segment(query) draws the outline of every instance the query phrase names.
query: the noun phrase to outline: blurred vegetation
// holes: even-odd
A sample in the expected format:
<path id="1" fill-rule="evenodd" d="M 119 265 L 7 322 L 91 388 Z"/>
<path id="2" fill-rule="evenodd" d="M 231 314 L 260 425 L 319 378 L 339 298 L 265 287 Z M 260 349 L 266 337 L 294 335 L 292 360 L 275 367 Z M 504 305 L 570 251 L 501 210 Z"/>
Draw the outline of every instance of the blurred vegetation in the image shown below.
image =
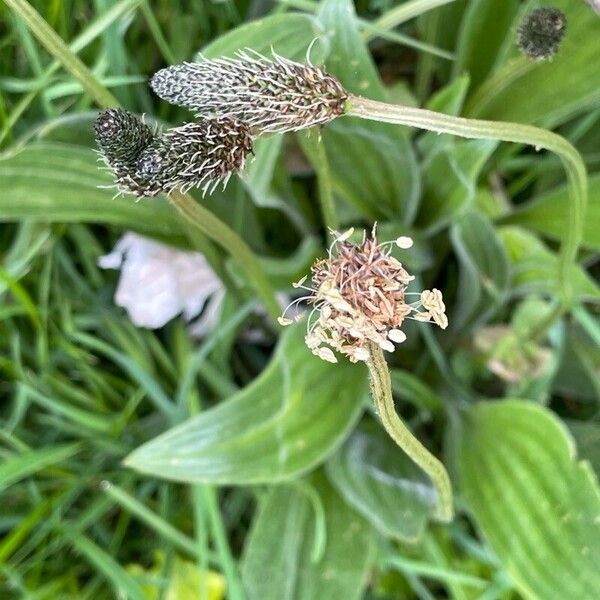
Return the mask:
<path id="1" fill-rule="evenodd" d="M 526 62 L 515 47 L 515 32 L 522 15 L 540 2 L 509 0 L 410 0 L 233 1 L 51 0 L 30 3 L 123 107 L 168 125 L 192 119 L 190 115 L 153 97 L 146 79 L 162 66 L 192 59 L 199 51 L 218 57 L 245 46 L 302 61 L 313 38 L 312 60 L 321 62 L 353 92 L 459 115 L 536 124 L 560 132 L 580 150 L 588 169 L 590 191 L 582 247 L 570 273 L 575 298 L 569 312 L 544 327 L 557 303 L 557 248 L 565 232 L 569 201 L 559 160 L 535 149 L 489 141 L 469 141 L 346 117 L 324 127 L 319 138 L 302 133 L 261 139 L 245 176 L 200 202 L 242 236 L 259 258 L 276 289 L 286 294 L 327 246 L 318 195 L 331 187 L 342 226 L 369 227 L 377 220 L 382 240 L 410 234 L 416 242 L 405 263 L 425 286 L 443 289 L 451 325 L 445 333 L 415 324 L 407 327 L 408 341 L 388 359 L 399 413 L 451 471 L 459 515 L 449 527 L 432 523 L 431 485 L 388 439 L 369 408 L 365 370 L 355 364 L 328 365 L 311 356 L 302 341 L 302 327 L 281 333 L 268 324 L 223 248 L 197 237 L 163 198 L 136 203 L 99 186 L 111 183 L 96 161 L 92 125 L 99 108 L 78 80 L 51 56 L 6 1 L 0 9 L 0 597 L 31 599 L 172 598 L 349 599 L 596 599 L 600 588 L 600 411 L 600 339 L 598 267 L 600 252 L 600 18 L 584 1 L 553 0 L 567 16 L 567 35 L 552 62 Z M 214 333 L 198 341 L 179 317 L 158 331 L 136 328 L 113 300 L 118 273 L 99 269 L 97 261 L 125 231 L 135 231 L 185 250 L 201 250 L 224 278 L 227 294 Z M 132 452 L 176 425 L 175 433 Z M 170 457 L 187 456 L 175 469 Z"/>

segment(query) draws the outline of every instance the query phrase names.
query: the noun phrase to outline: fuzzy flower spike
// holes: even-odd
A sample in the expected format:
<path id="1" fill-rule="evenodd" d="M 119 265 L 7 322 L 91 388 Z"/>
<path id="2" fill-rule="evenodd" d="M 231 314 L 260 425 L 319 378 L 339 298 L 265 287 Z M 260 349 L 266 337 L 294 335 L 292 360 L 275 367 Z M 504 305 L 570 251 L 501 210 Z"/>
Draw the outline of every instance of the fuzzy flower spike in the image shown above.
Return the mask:
<path id="1" fill-rule="evenodd" d="M 133 194 L 139 198 L 154 196 L 161 192 L 168 193 L 175 189 L 186 191 L 193 187 L 202 187 L 204 193 L 213 191 L 221 181 L 225 185 L 232 174 L 241 170 L 247 157 L 252 151 L 252 140 L 245 125 L 228 118 L 209 119 L 196 123 L 190 123 L 161 132 L 155 132 L 138 117 L 121 109 L 112 109 L 100 113 L 95 125 L 96 137 L 102 158 L 113 175 L 119 192 Z"/>
<path id="2" fill-rule="evenodd" d="M 354 230 L 349 230 L 337 237 L 330 248 L 328 258 L 315 263 L 312 268 L 312 287 L 304 286 L 305 278 L 293 286 L 310 291 L 310 295 L 299 298 L 295 302 L 306 300 L 314 306 L 307 323 L 306 344 L 314 354 L 329 362 L 338 362 L 333 350 L 346 355 L 351 362 L 368 361 L 370 356 L 368 347 L 371 342 L 383 349 L 392 352 L 396 343 L 402 343 L 407 337 L 401 329 L 404 319 L 410 318 L 420 321 L 433 321 L 442 328 L 446 328 L 448 323 L 441 292 L 437 289 L 421 291 L 418 300 L 411 302 L 406 299 L 413 294 L 406 291 L 413 278 L 391 254 L 394 246 L 406 249 L 412 247 L 412 239 L 403 236 L 391 242 L 377 243 L 375 227 L 370 237 L 363 235 L 362 243 L 356 244 L 348 240 Z M 278 320 L 283 326 L 294 322 L 284 315 Z"/>
<path id="3" fill-rule="evenodd" d="M 235 58 L 202 59 L 198 62 L 188 62 L 168 67 L 157 72 L 152 78 L 150 84 L 155 93 L 165 101 L 191 109 L 198 117 L 224 116 L 245 122 L 254 133 L 281 132 L 298 130 L 327 123 L 342 114 L 348 94 L 337 80 L 309 62 L 302 64 L 291 61 L 273 53 L 273 60 L 251 50 L 238 52 Z"/>

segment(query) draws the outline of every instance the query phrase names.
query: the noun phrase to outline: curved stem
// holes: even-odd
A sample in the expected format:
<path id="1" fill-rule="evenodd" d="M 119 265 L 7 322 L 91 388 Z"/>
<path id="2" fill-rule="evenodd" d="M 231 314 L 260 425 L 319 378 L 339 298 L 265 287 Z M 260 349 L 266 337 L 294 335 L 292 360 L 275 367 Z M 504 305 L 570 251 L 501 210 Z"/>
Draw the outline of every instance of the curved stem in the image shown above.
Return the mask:
<path id="1" fill-rule="evenodd" d="M 550 131 L 525 124 L 469 119 L 452 116 L 423 109 L 388 104 L 352 95 L 347 101 L 345 115 L 408 126 L 473 139 L 495 139 L 503 141 L 533 145 L 537 150 L 544 148 L 556 154 L 560 159 L 566 172 L 571 202 L 565 236 L 560 250 L 558 279 L 562 297 L 561 304 L 563 313 L 571 305 L 573 293 L 570 274 L 571 265 L 575 262 L 582 235 L 583 220 L 587 201 L 587 178 L 585 166 L 578 151 L 564 138 Z"/>
<path id="2" fill-rule="evenodd" d="M 188 195 L 174 190 L 168 197 L 171 203 L 190 224 L 225 249 L 230 255 L 234 257 L 243 269 L 246 276 L 263 302 L 271 318 L 275 323 L 281 311 L 273 290 L 258 260 L 246 243 L 226 224 Z"/>
<path id="3" fill-rule="evenodd" d="M 443 522 L 450 522 L 454 515 L 451 484 L 444 465 L 425 448 L 402 421 L 395 410 L 391 387 L 390 374 L 381 348 L 373 343 L 369 344 L 370 357 L 367 363 L 369 371 L 372 397 L 378 414 L 387 432 L 398 445 L 431 479 L 436 490 L 438 503 L 434 517 Z"/>

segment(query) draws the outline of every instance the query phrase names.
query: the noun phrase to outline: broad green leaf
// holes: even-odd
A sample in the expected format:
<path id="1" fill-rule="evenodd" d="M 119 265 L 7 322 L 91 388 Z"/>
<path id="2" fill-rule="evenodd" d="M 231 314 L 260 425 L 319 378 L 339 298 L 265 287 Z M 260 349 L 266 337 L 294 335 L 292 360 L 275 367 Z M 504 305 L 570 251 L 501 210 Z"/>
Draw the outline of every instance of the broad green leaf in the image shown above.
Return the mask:
<path id="1" fill-rule="evenodd" d="M 417 542 L 424 532 L 429 514 L 436 501 L 436 494 L 427 477 L 385 433 L 382 428 L 371 422 L 360 426 L 333 457 L 327 463 L 327 473 L 330 479 L 344 499 L 367 519 L 384 535 L 411 542 Z"/>
<path id="2" fill-rule="evenodd" d="M 305 14 L 288 13 L 284 14 L 272 15 L 242 25 L 227 32 L 201 50 L 196 57 L 197 61 L 200 57 L 217 58 L 223 56 L 231 56 L 238 50 L 247 48 L 270 57 L 272 50 L 281 55 L 292 60 L 303 61 L 313 40 L 318 40 L 311 49 L 310 59 L 315 64 L 322 61 L 327 50 L 326 42 L 327 38 L 323 29 L 315 18 Z"/>
<path id="3" fill-rule="evenodd" d="M 512 268 L 512 293 L 516 294 L 537 293 L 558 293 L 558 257 L 551 251 L 533 234 L 521 228 L 514 226 L 507 226 L 499 229 L 498 234 L 506 249 Z M 578 265 L 573 265 L 570 271 L 571 281 L 575 294 L 582 299 L 600 301 L 600 289 L 590 276 Z"/>
<path id="4" fill-rule="evenodd" d="M 360 210 L 363 215 L 373 218 L 388 217 L 410 222 L 414 216 L 418 194 L 418 174 L 414 155 L 408 140 L 405 129 L 397 126 L 343 117 L 327 125 L 323 130 L 322 135 L 331 169 L 334 190 Z M 327 69 L 351 92 L 375 99 L 385 99 L 385 92 L 369 53 L 358 30 L 353 4 L 350 0 L 326 0 L 320 6 L 319 19 L 324 29 L 332 36 L 330 53 L 326 62 Z"/>
<path id="5" fill-rule="evenodd" d="M 102 170 L 95 153 L 89 148 L 82 146 L 43 142 L 32 144 L 0 161 L 0 221 L 15 221 L 29 219 L 47 222 L 86 222 L 110 224 L 175 243 L 179 245 L 185 245 L 182 226 L 179 216 L 162 200 L 147 199 L 137 203 L 129 197 L 114 197 L 115 189 L 100 189 L 113 183 L 110 176 Z"/>
<path id="6" fill-rule="evenodd" d="M 484 164 L 497 146 L 498 142 L 494 140 L 470 140 L 468 141 L 453 141 L 451 146 L 441 145 L 431 152 L 423 167 L 424 195 L 420 209 L 418 222 L 420 226 L 434 232 L 438 230 L 449 223 L 474 202 L 477 179 Z"/>
<path id="7" fill-rule="evenodd" d="M 565 224 L 568 220 L 570 198 L 566 186 L 561 186 L 534 199 L 512 214 L 502 219 L 503 223 L 521 225 L 537 231 L 559 241 L 564 236 Z M 600 188 L 600 174 L 595 174 L 589 178 L 589 196 L 583 232 L 583 245 L 594 250 L 600 250 Z"/>
<path id="8" fill-rule="evenodd" d="M 43 448 L 35 450 L 29 450 L 17 455 L 4 458 L 0 467 L 0 491 L 4 490 L 11 485 L 46 468 L 69 458 L 75 454 L 79 449 L 79 444 L 66 445 Z"/>
<path id="9" fill-rule="evenodd" d="M 506 250 L 497 235 L 494 227 L 487 218 L 471 210 L 462 216 L 451 230 L 451 240 L 460 265 L 456 306 L 451 319 L 452 327 L 460 331 L 471 318 L 478 322 L 485 321 L 503 300 L 508 290 L 509 276 L 509 265 Z"/>
<path id="10" fill-rule="evenodd" d="M 454 64 L 454 74 L 468 73 L 472 86 L 476 87 L 484 80 L 493 67 L 498 55 L 498 50 L 507 35 L 514 35 L 511 25 L 519 7 L 518 0 L 471 0 L 468 4 L 461 25 L 456 60 Z"/>
<path id="11" fill-rule="evenodd" d="M 588 422 L 568 420 L 566 424 L 575 439 L 579 453 L 582 457 L 590 463 L 595 472 L 597 477 L 600 476 L 600 422 L 596 421 L 592 421 Z"/>
<path id="12" fill-rule="evenodd" d="M 269 366 L 255 381 L 223 403 L 194 417 L 143 445 L 126 458 L 127 466 L 156 477 L 188 482 L 201 482 L 219 484 L 245 484 L 281 481 L 306 471 L 320 462 L 345 439 L 359 415 L 367 392 L 367 378 L 363 367 L 344 362 L 332 365 L 313 356 L 303 343 L 305 325 L 301 324 L 286 331 Z"/>
<path id="13" fill-rule="evenodd" d="M 321 473 L 311 479 L 315 490 L 309 497 L 308 483 L 301 486 L 279 486 L 272 488 L 260 506 L 247 541 L 242 562 L 242 579 L 250 600 L 357 600 L 362 598 L 368 571 L 373 559 L 373 530 L 364 520 L 344 503 Z M 319 527 L 325 527 L 325 532 L 319 532 Z M 316 518 L 321 512 L 322 522 Z M 324 533 L 324 539 L 320 540 L 320 533 Z M 324 548 L 319 548 L 324 541 Z"/>
<path id="14" fill-rule="evenodd" d="M 569 598 L 580 600 L 595 600 L 600 589 L 600 490 L 596 479 L 587 463 L 577 461 L 574 444 L 565 427 L 550 411 L 534 403 L 514 400 L 475 404 L 466 414 L 460 430 L 458 461 L 462 494 L 481 532 L 490 544 L 522 595 L 527 599 L 546 600 L 562 600 Z"/>
<path id="15" fill-rule="evenodd" d="M 408 149 L 408 143 L 402 135 L 392 130 L 394 126 L 343 117 L 327 125 L 321 133 L 330 166 L 333 186 L 335 191 L 360 211 L 361 215 L 374 219 L 390 219 L 401 220 L 406 223 L 411 221 L 416 206 L 413 186 L 416 185 L 413 173 L 415 165 L 412 150 Z"/>
<path id="16" fill-rule="evenodd" d="M 508 66 L 502 67 L 490 76 L 494 79 L 494 85 L 488 84 L 485 95 L 474 91 L 473 100 L 468 107 L 469 115 L 490 119 L 544 124 L 553 126 L 564 121 L 576 113 L 600 103 L 600 64 L 597 51 L 597 41 L 600 37 L 600 18 L 584 1 L 562 0 L 553 0 L 552 5 L 565 13 L 567 21 L 567 31 L 554 60 L 525 63 L 526 59 L 513 61 L 518 52 L 511 38 L 517 24 L 508 29 L 507 41 L 513 48 Z M 496 0 L 498 5 L 506 4 L 508 0 Z M 504 74 L 498 79 L 499 72 Z"/>

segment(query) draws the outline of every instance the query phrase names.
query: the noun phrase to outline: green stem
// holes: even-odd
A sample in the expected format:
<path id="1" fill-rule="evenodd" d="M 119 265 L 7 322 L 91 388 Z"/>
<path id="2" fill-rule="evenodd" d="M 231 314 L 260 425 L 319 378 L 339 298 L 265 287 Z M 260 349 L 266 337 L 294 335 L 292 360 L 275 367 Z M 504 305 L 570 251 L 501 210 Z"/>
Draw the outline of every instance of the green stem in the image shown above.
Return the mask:
<path id="1" fill-rule="evenodd" d="M 210 211 L 197 202 L 190 195 L 175 191 L 168 196 L 170 202 L 191 225 L 217 243 L 233 256 L 238 262 L 267 309 L 270 316 L 275 323 L 280 314 L 281 310 L 268 279 L 259 262 L 246 243 L 227 225 L 219 219 Z"/>
<path id="2" fill-rule="evenodd" d="M 332 231 L 339 231 L 339 221 L 336 210 L 333 193 L 331 174 L 324 144 L 321 138 L 320 133 L 317 129 L 313 129 L 306 132 L 305 142 L 310 150 L 307 155 L 315 170 L 317 177 L 320 207 L 323 220 L 327 233 L 327 240 L 333 241 Z"/>
<path id="3" fill-rule="evenodd" d="M 173 192 L 168 198 L 184 218 L 191 222 L 194 227 L 221 246 L 239 262 L 257 293 L 264 303 L 271 318 L 275 323 L 280 310 L 273 290 L 259 262 L 245 242 L 230 228 L 212 213 L 200 205 L 188 194 Z M 6 0 L 7 5 L 23 20 L 32 32 L 54 57 L 55 56 L 101 107 L 106 108 L 117 107 L 119 104 L 116 98 L 103 86 L 32 6 L 25 0 Z"/>
<path id="4" fill-rule="evenodd" d="M 373 343 L 369 344 L 370 357 L 367 363 L 369 371 L 372 397 L 378 414 L 386 430 L 391 437 L 422 470 L 430 477 L 437 492 L 437 505 L 435 517 L 442 522 L 450 522 L 454 515 L 451 484 L 444 465 L 425 448 L 402 421 L 395 410 L 391 387 L 390 374 L 381 348 Z"/>
<path id="5" fill-rule="evenodd" d="M 346 114 L 350 116 L 408 126 L 473 139 L 495 139 L 510 142 L 533 145 L 537 149 L 543 148 L 555 153 L 560 159 L 566 172 L 571 202 L 565 236 L 560 251 L 558 276 L 561 293 L 561 308 L 562 312 L 568 309 L 572 302 L 573 293 L 570 272 L 572 264 L 576 261 L 578 248 L 581 241 L 584 215 L 587 202 L 587 178 L 585 166 L 578 151 L 564 138 L 550 131 L 525 124 L 479 120 L 456 117 L 423 109 L 389 104 L 351 95 L 346 106 Z"/>

